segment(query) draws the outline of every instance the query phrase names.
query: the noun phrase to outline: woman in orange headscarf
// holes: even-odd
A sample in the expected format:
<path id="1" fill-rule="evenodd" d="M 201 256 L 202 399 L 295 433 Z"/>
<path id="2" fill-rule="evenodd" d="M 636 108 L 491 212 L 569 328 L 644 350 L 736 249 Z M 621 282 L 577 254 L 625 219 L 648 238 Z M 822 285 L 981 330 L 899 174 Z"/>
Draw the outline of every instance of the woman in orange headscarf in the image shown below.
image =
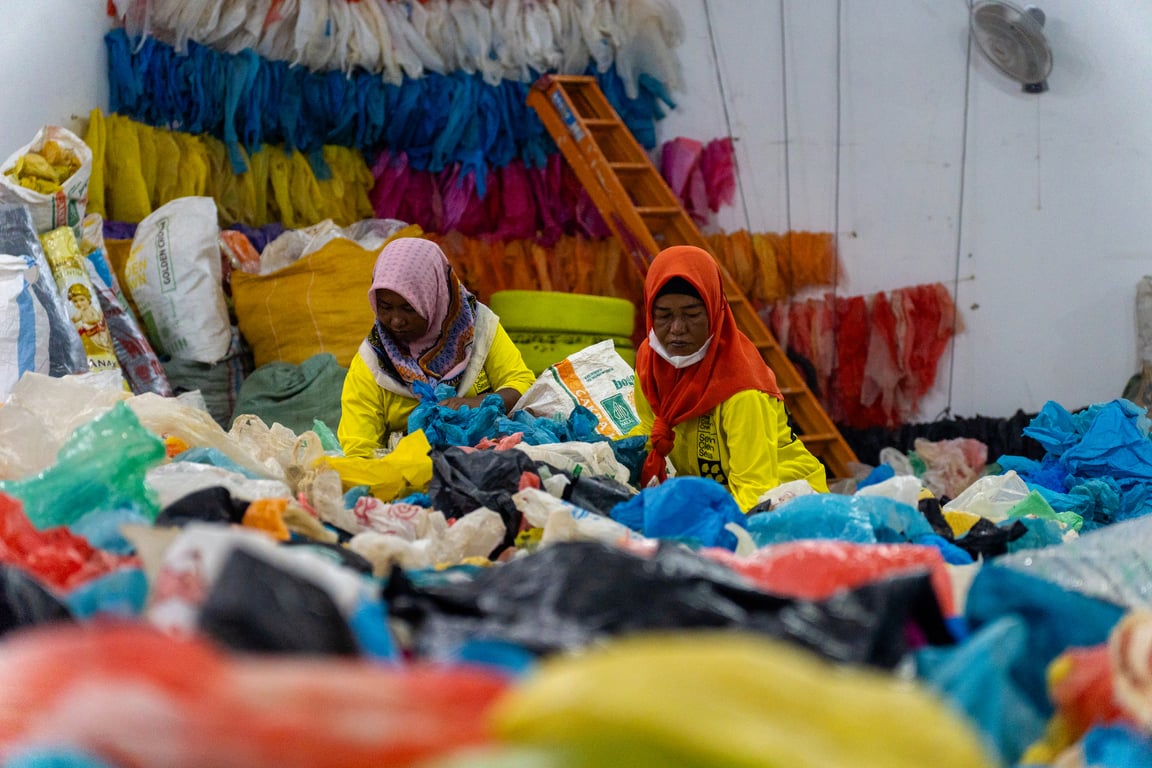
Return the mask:
<path id="1" fill-rule="evenodd" d="M 777 380 L 751 341 L 739 330 L 723 293 L 720 272 L 711 254 L 694 246 L 676 246 L 663 250 L 653 261 L 646 276 L 644 301 L 647 336 L 637 351 L 637 372 L 643 395 L 652 411 L 651 450 L 643 468 L 642 481 L 665 479 L 665 458 L 670 459 L 678 474 L 710 477 L 727 486 L 744 512 L 755 506 L 763 493 L 789 480 L 806 479 L 817 491 L 828 492 L 824 467 L 792 432 Z"/>

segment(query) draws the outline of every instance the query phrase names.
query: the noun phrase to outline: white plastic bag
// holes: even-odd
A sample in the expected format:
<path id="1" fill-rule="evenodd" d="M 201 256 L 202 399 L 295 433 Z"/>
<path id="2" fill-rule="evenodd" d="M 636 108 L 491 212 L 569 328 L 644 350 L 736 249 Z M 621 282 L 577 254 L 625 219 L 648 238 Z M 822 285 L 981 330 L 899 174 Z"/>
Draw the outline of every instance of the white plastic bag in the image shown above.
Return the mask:
<path id="1" fill-rule="evenodd" d="M 513 410 L 523 410 L 536 417 L 567 417 L 578 404 L 590 410 L 598 418 L 597 432 L 611 438 L 623 437 L 640 424 L 635 403 L 635 372 L 617 352 L 612 339 L 606 339 L 577 352 L 545 370 L 515 405 Z"/>
<path id="2" fill-rule="evenodd" d="M 125 267 L 125 287 L 136 305 L 152 342 L 159 352 L 176 358 L 214 365 L 227 355 L 231 341 L 231 329 L 222 283 L 222 267 L 218 240 L 219 230 L 216 202 L 210 197 L 183 197 L 165 204 L 144 219 L 138 226 Z"/>
<path id="3" fill-rule="evenodd" d="M 643 536 L 611 518 L 593 513 L 553 496 L 547 492 L 533 488 L 526 488 L 512 495 L 513 503 L 532 527 L 543 529 L 541 542 L 545 544 L 560 541 L 596 541 L 611 544 L 627 541 L 644 540 Z"/>
<path id="4" fill-rule="evenodd" d="M 1007 519 L 1009 510 L 1028 496 L 1031 491 L 1025 482 L 1013 469 L 1001 475 L 992 475 L 983 477 L 977 480 L 954 499 L 943 506 L 946 511 L 964 511 L 976 514 L 993 522 L 1000 522 Z"/>

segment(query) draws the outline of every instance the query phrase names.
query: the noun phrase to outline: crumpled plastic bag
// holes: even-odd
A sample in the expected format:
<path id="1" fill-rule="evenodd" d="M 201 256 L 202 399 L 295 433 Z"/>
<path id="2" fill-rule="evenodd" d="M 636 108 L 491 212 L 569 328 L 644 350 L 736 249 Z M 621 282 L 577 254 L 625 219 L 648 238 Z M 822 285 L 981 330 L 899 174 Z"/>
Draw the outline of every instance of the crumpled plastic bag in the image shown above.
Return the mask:
<path id="1" fill-rule="evenodd" d="M 698 632 L 625 638 L 583 654 L 547 661 L 499 702 L 493 714 L 498 733 L 514 744 L 544 745 L 569 751 L 572 765 L 625 765 L 649 768 L 675 763 L 703 767 L 749 765 L 797 767 L 850 766 L 857 768 L 992 768 L 998 764 L 982 744 L 980 734 L 923 686 L 858 668 L 832 665 L 788 644 L 741 633 Z M 698 707 L 702 700 L 718 702 L 716 707 Z"/>
<path id="2" fill-rule="evenodd" d="M 685 476 L 672 478 L 660 485 L 642 490 L 639 495 L 613 508 L 610 513 L 612 519 L 640 532 L 646 537 L 674 539 L 700 546 L 715 546 L 735 551 L 737 543 L 736 536 L 725 527 L 732 524 L 745 528 L 747 520 L 730 493 L 724 486 L 709 478 Z"/>
<path id="3" fill-rule="evenodd" d="M 915 507 L 881 496 L 856 495 L 848 497 L 830 494 L 816 494 L 794 498 L 776 510 L 748 516 L 747 529 L 758 546 L 802 539 L 837 539 L 861 543 L 887 542 L 892 543 L 914 542 L 921 537 L 933 535 L 933 528 Z"/>
<path id="4" fill-rule="evenodd" d="M 393 572 L 384 591 L 394 617 L 411 625 L 414 653 L 431 659 L 451 658 L 462 644 L 478 638 L 514 642 L 539 655 L 581 649 L 616 636 L 644 631 L 713 628 L 746 629 L 794 641 L 830 658 L 892 669 L 910 648 L 909 621 L 928 642 L 951 643 L 927 575 L 901 576 L 839 594 L 821 604 L 762 593 L 730 569 L 676 544 L 663 544 L 650 556 L 642 557 L 595 542 L 560 542 L 492 568 L 481 569 L 471 579 L 418 585 L 402 571 Z"/>
<path id="5" fill-rule="evenodd" d="M 155 495 L 144 481 L 148 469 L 163 460 L 166 454 L 162 441 L 143 426 L 129 407 L 121 401 L 105 413 L 77 429 L 58 454 L 56 464 L 34 476 L 18 480 L 0 482 L 0 491 L 19 498 L 31 523 L 40 529 L 69 524 L 90 511 L 129 508 L 153 520 L 159 510 Z"/>
<path id="6" fill-rule="evenodd" d="M 0 664 L 0 676 L 7 682 L 0 692 L 3 727 L 13 743 L 32 748 L 69 744 L 76 749 L 115 755 L 119 764 L 162 765 L 172 768 L 275 768 L 294 763 L 323 768 L 416 763 L 460 749 L 490 743 L 493 737 L 483 715 L 509 685 L 504 675 L 473 667 L 391 666 L 368 660 L 271 658 L 225 654 L 204 640 L 170 636 L 139 624 L 105 623 L 39 628 L 6 640 Z M 105 720 L 114 706 L 119 728 L 85 727 Z M 70 674 L 61 674 L 61 658 L 70 660 Z M 364 730 L 365 721 L 378 725 Z"/>
<path id="7" fill-rule="evenodd" d="M 135 557 L 119 555 L 95 548 L 85 539 L 62 526 L 37 530 L 24 513 L 21 503 L 13 497 L 0 493 L 0 561 L 20 568 L 34 575 L 44 584 L 62 592 L 67 592 L 84 583 L 126 566 L 134 565 L 138 562 Z"/>
<path id="8" fill-rule="evenodd" d="M 396 566 L 407 570 L 455 565 L 468 561 L 487 558 L 505 539 L 506 531 L 502 517 L 494 511 L 482 507 L 456 519 L 450 527 L 441 512 L 433 511 L 428 515 L 429 523 L 426 530 L 420 535 L 412 538 L 392 533 L 367 530 L 357 534 L 348 542 L 348 548 L 371 563 L 375 576 L 384 577 Z"/>
<path id="9" fill-rule="evenodd" d="M 434 450 L 431 455 L 433 474 L 428 490 L 434 507 L 443 512 L 449 519 L 460 517 L 480 507 L 486 507 L 499 513 L 504 520 L 507 531 L 504 544 L 511 545 L 521 526 L 521 514 L 512 500 L 512 495 L 520 489 L 521 476 L 527 473 L 538 476 L 535 465 L 529 456 L 518 451 L 469 451 L 455 446 L 441 450 Z"/>
<path id="10" fill-rule="evenodd" d="M 525 488 L 512 495 L 513 502 L 529 525 L 542 530 L 541 545 L 564 541 L 597 541 L 607 544 L 643 539 L 630 528 L 604 515 L 596 514 L 555 496 L 546 491 L 534 488 Z"/>
<path id="11" fill-rule="evenodd" d="M 744 557 L 716 550 L 705 553 L 749 579 L 766 592 L 813 600 L 826 599 L 839 591 L 878 581 L 897 573 L 929 571 L 938 601 L 945 616 L 955 616 L 951 579 L 943 558 L 935 547 L 906 544 L 858 544 L 850 542 L 827 540 L 804 540 L 765 546 Z"/>

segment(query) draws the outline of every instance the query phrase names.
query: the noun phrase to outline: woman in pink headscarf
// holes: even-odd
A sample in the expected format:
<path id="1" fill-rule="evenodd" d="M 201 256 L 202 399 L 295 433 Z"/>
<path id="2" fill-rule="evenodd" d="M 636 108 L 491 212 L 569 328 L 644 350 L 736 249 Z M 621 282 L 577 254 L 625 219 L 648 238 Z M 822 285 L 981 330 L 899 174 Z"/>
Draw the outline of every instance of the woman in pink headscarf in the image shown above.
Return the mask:
<path id="1" fill-rule="evenodd" d="M 342 415 L 337 434 L 345 455 L 372 457 L 393 432 L 406 432 L 409 415 L 419 402 L 413 386 L 421 381 L 434 388 L 441 384 L 449 385 L 460 395 L 442 400 L 440 404 L 453 408 L 479 406 L 487 395 L 498 394 L 507 412 L 536 379 L 493 312 L 463 286 L 439 246 L 423 238 L 399 238 L 386 245 L 377 258 L 368 297 L 377 321 L 351 362 L 342 393 Z"/>

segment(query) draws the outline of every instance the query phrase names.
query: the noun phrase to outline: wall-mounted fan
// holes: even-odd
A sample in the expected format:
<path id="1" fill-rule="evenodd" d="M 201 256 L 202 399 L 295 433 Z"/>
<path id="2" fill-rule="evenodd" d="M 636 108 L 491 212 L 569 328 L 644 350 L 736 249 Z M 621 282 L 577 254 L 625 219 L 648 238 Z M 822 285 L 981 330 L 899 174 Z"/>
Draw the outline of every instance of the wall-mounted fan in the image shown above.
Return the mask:
<path id="1" fill-rule="evenodd" d="M 1005 0 L 982 0 L 971 6 L 970 25 L 973 37 L 978 47 L 988 60 L 1005 75 L 1021 83 L 1025 92 L 1040 93 L 1048 89 L 1047 78 L 1052 68 L 1052 53 L 1044 32 L 1045 14 L 1036 6 L 1019 7 Z"/>

